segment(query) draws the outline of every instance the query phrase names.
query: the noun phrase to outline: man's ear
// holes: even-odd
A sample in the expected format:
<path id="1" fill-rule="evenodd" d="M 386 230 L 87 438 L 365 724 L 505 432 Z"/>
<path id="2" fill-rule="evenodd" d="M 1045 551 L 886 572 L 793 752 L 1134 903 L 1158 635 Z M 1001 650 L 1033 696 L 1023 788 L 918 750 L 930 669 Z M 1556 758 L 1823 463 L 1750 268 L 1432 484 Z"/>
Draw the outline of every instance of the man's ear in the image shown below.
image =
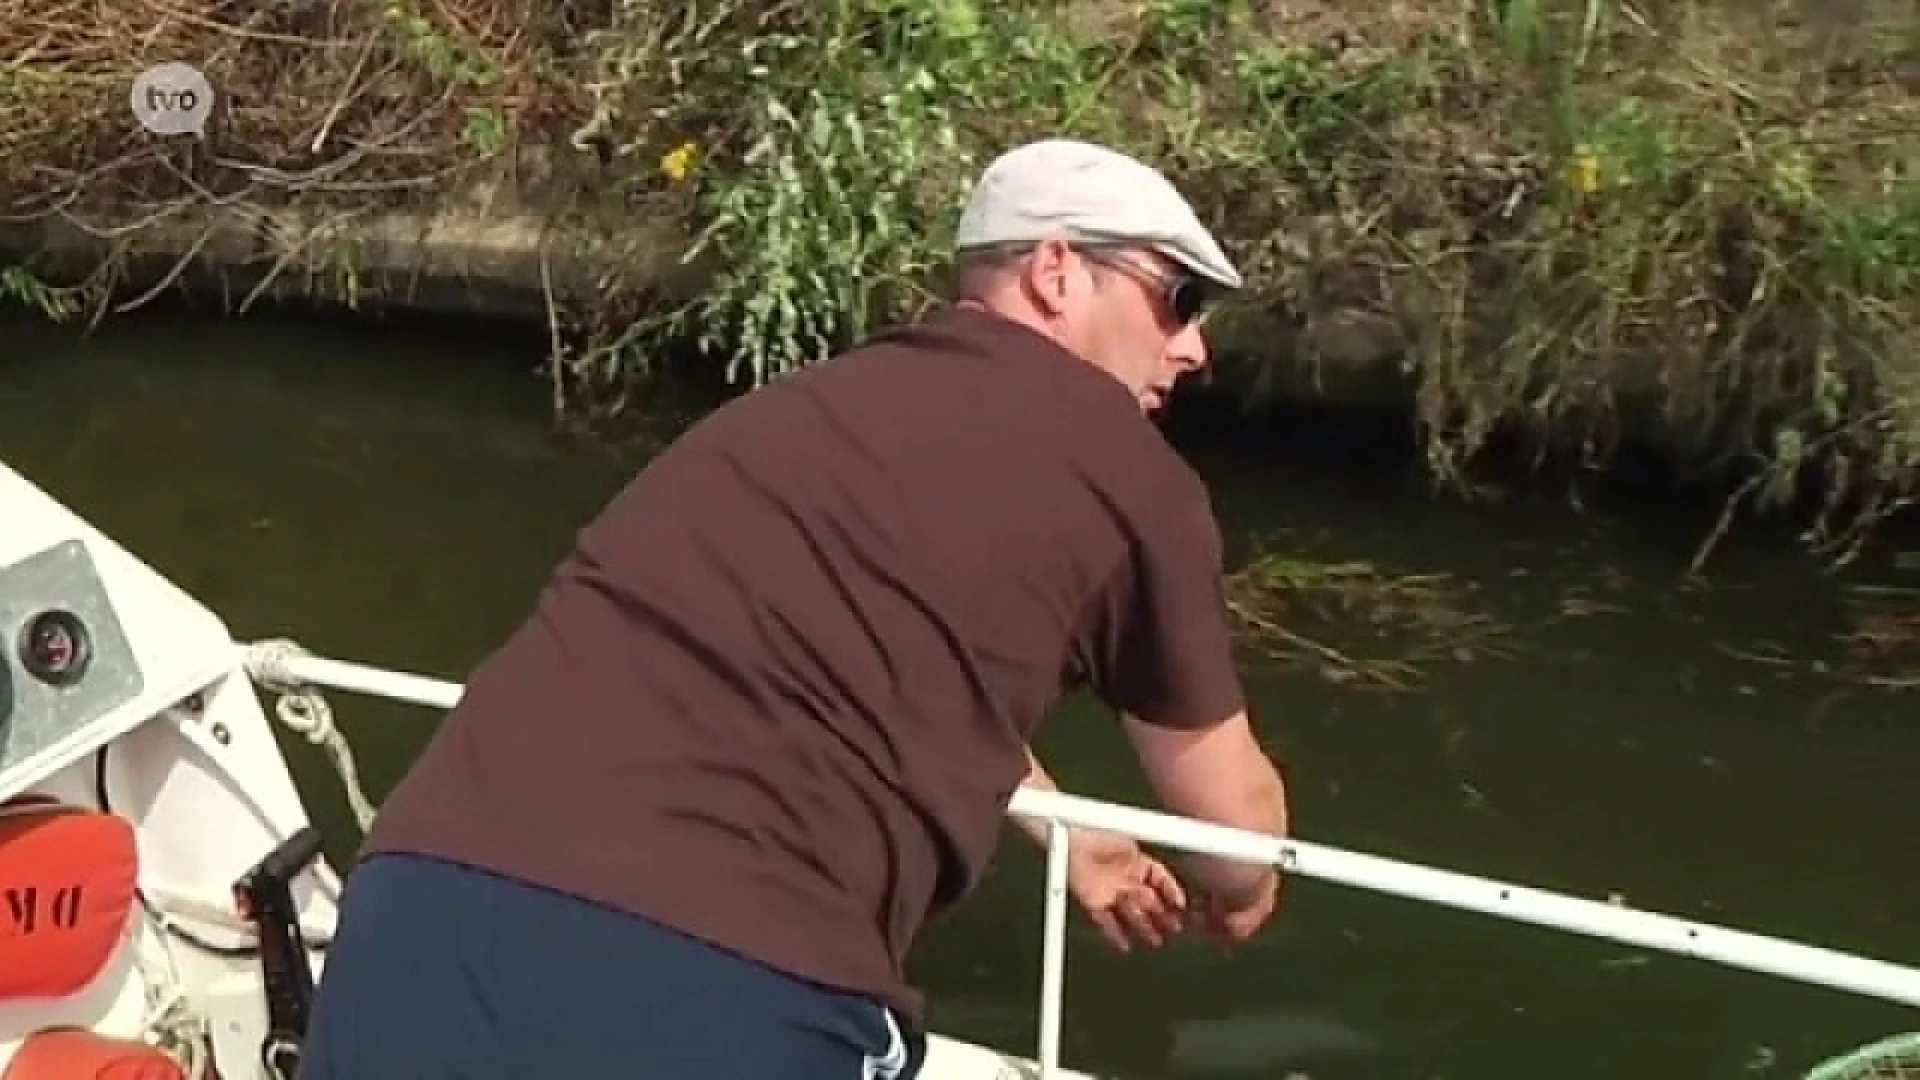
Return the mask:
<path id="1" fill-rule="evenodd" d="M 1066 305 L 1072 282 L 1073 252 L 1062 239 L 1050 238 L 1039 243 L 1024 263 L 1021 273 L 1023 286 L 1036 307 L 1050 317 L 1059 315 Z"/>

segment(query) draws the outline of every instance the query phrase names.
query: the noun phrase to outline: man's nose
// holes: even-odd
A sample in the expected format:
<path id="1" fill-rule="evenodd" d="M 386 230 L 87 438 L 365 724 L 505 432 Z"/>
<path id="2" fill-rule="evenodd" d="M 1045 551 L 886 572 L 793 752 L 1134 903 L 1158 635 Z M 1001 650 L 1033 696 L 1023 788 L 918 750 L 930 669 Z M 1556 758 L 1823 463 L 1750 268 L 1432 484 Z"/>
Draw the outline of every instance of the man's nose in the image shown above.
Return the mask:
<path id="1" fill-rule="evenodd" d="M 1193 371 L 1204 367 L 1209 358 L 1209 351 L 1198 320 L 1186 325 L 1169 341 L 1166 352 L 1167 361 L 1178 371 Z"/>

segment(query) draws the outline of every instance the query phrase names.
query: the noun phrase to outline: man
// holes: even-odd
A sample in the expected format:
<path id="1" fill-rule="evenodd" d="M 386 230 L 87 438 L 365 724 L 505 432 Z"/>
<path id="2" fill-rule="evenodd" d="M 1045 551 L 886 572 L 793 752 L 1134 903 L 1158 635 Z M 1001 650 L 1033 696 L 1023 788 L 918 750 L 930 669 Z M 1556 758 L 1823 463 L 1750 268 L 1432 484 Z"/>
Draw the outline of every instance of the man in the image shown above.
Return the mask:
<path id="1" fill-rule="evenodd" d="M 1150 167 L 1091 144 L 1052 139 L 1009 152 L 985 171 L 959 228 L 956 309 L 721 407 L 647 466 L 580 536 L 522 627 L 472 675 L 465 696 L 386 804 L 348 889 L 313 1020 L 305 1080 L 630 1076 L 699 1080 L 910 1078 L 924 1046 L 923 1002 L 903 977 L 903 959 L 923 925 L 972 889 L 994 851 L 1008 801 L 1020 783 L 1051 785 L 1026 743 L 1062 691 L 1085 685 L 1119 712 L 1155 791 L 1172 811 L 1279 834 L 1287 827 L 1281 778 L 1251 734 L 1225 628 L 1220 540 L 1204 488 L 1146 417 L 1206 355 L 1198 324 L 1209 295 L 1240 286 L 1239 275 L 1175 189 Z M 1224 941 L 1245 941 L 1272 914 L 1278 881 L 1270 868 L 1192 860 L 1193 903 L 1169 871 L 1122 837 L 1086 836 L 1073 844 L 1072 891 L 1115 944 L 1158 943 L 1191 913 Z"/>

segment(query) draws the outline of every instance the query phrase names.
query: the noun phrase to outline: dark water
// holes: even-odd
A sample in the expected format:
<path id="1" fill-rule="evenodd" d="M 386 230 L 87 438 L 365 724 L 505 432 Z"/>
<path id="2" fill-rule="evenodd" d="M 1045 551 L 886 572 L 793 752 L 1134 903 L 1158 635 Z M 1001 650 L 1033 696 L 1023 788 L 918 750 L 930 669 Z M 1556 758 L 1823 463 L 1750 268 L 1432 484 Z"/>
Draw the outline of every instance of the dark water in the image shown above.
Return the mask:
<path id="1" fill-rule="evenodd" d="M 1920 722 L 1907 698 L 1754 662 L 1728 651 L 1785 646 L 1803 660 L 1834 659 L 1838 595 L 1783 544 L 1752 542 L 1727 552 L 1709 589 L 1677 584 L 1702 522 L 1672 506 L 1573 514 L 1560 499 L 1512 499 L 1489 508 L 1431 501 L 1405 476 L 1201 440 L 1191 444 L 1237 543 L 1258 531 L 1304 553 L 1455 576 L 1478 586 L 1474 605 L 1510 624 L 1509 656 L 1429 669 L 1422 693 L 1386 696 L 1333 685 L 1308 673 L 1250 669 L 1263 731 L 1288 766 L 1300 834 L 1311 839 L 1920 963 L 1920 803 L 1907 780 L 1920 756 Z M 540 341 L 441 328 L 202 323 L 179 317 L 120 322 L 84 346 L 16 324 L 0 342 L 0 456 L 222 611 L 240 638 L 290 635 L 327 654 L 456 677 L 510 629 L 571 534 L 627 477 L 641 453 L 600 449 L 556 433 L 530 365 Z M 1115 957 L 1080 927 L 1069 955 L 1068 1063 L 1134 1080 L 1256 1077 L 1643 1080 L 1794 1076 L 1821 1057 L 1920 1022 L 1911 1009 L 1311 882 L 1294 882 L 1272 931 L 1229 959 L 1195 941 L 1149 956 Z M 942 1031 L 1031 1054 L 1039 967 L 1040 860 L 1011 838 L 993 880 L 925 943 L 916 963 Z M 1039 748 L 1067 788 L 1128 801 L 1148 798 L 1116 730 L 1094 715 L 1067 711 L 1050 722 Z M 415 709 L 337 698 L 376 799 L 426 736 L 434 717 Z M 343 802 L 316 757 L 292 747 L 304 787 L 343 855 L 353 844 Z M 1555 617 L 1572 594 L 1599 597 L 1620 610 L 1576 618 Z"/>

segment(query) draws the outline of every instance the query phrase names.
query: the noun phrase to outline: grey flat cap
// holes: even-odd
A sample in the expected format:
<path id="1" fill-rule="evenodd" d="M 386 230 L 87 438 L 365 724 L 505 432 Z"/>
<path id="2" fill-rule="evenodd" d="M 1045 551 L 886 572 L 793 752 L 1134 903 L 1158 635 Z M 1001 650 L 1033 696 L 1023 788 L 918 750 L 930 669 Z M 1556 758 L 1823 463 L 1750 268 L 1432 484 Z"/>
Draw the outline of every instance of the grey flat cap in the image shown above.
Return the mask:
<path id="1" fill-rule="evenodd" d="M 959 249 L 1039 241 L 1053 234 L 1084 243 L 1127 243 L 1148 246 L 1212 282 L 1229 289 L 1241 288 L 1242 277 L 1185 198 L 1159 170 L 1111 149 L 1072 139 L 1049 139 L 1026 144 L 996 157 L 981 175 L 958 225 L 956 244 Z"/>

